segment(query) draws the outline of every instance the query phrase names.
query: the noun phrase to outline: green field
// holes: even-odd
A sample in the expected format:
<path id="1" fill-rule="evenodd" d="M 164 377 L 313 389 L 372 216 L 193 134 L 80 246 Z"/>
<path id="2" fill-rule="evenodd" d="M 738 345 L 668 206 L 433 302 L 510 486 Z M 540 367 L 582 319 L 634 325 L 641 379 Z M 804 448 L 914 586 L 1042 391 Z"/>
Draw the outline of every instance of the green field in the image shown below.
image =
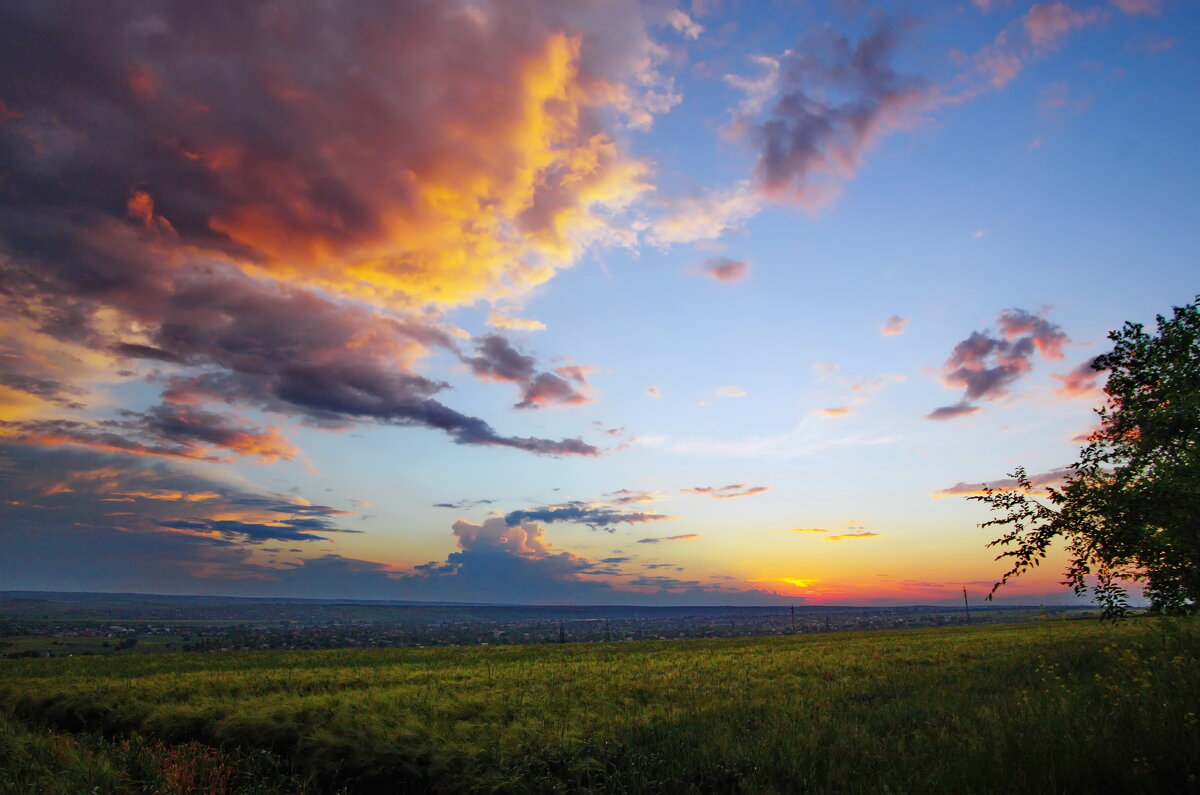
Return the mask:
<path id="1" fill-rule="evenodd" d="M 0 661 L 0 765 L 9 791 L 87 791 L 232 792 L 310 789 L 362 791 L 895 792 L 1200 792 L 1200 627 L 1188 620 L 1141 619 L 1116 625 L 1077 620 L 980 627 L 768 638 L 473 648 L 123 656 Z"/>

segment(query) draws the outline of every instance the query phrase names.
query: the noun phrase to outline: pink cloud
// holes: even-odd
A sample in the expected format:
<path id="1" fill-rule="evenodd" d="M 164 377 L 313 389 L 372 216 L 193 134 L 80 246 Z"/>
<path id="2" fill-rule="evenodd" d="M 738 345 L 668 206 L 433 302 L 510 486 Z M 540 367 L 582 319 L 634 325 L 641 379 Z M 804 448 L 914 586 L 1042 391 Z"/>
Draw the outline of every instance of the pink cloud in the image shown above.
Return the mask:
<path id="1" fill-rule="evenodd" d="M 1035 46 L 1047 50 L 1056 48 L 1060 40 L 1073 29 L 1084 27 L 1095 23 L 1104 18 L 1104 13 L 1101 9 L 1076 10 L 1062 2 L 1034 5 L 1022 20 L 1026 34 L 1030 42 Z M 1125 0 L 1125 2 L 1140 2 L 1140 0 Z"/>
<path id="2" fill-rule="evenodd" d="M 1162 0 L 1111 0 L 1112 4 L 1121 11 L 1127 14 L 1135 15 L 1158 16 L 1162 13 L 1163 7 Z"/>
<path id="3" fill-rule="evenodd" d="M 884 336 L 895 336 L 903 334 L 910 319 L 896 315 L 892 315 L 885 320 L 880 328 L 880 333 Z"/>
<path id="4" fill-rule="evenodd" d="M 1096 384 L 1102 373 L 1092 368 L 1095 358 L 1089 358 L 1070 371 L 1064 374 L 1053 374 L 1052 377 L 1061 382 L 1062 386 L 1056 391 L 1057 395 L 1068 398 L 1089 397 L 1103 394 Z"/>
<path id="5" fill-rule="evenodd" d="M 704 273 L 714 280 L 722 282 L 732 282 L 739 281 L 747 277 L 750 271 L 750 266 L 747 262 L 724 257 L 717 257 L 706 260 L 701 266 Z"/>

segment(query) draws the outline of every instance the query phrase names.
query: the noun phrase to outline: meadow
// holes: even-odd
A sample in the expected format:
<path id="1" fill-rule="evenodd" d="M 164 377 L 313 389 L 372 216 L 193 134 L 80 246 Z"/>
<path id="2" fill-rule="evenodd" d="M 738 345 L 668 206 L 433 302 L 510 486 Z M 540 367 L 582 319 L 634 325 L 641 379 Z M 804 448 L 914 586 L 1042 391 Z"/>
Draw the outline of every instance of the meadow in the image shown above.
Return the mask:
<path id="1" fill-rule="evenodd" d="M 732 639 L 390 650 L 352 650 L 0 660 L 0 786 L 9 792 L 524 791 L 665 792 L 1200 792 L 1200 627 L 1188 620 L 1144 618 L 1115 624 L 1079 619 L 990 626 Z"/>

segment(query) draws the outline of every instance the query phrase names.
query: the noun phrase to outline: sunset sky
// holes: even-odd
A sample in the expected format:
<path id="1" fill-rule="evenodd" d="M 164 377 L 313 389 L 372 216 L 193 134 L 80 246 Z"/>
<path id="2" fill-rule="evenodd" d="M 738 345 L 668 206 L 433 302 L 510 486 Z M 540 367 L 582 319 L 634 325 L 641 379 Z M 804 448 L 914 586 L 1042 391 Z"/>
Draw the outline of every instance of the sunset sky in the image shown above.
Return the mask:
<path id="1" fill-rule="evenodd" d="M 1092 427 L 1104 380 L 1087 366 L 1123 321 L 1149 322 L 1200 293 L 1200 5 L 1182 0 L 1029 3 L 982 0 L 947 3 L 632 1 L 97 3 L 10 0 L 0 20 L 0 588 L 499 602 L 630 604 L 906 604 L 982 598 L 999 574 L 984 506 L 964 498 L 1021 465 L 1051 484 Z M 1008 603 L 1068 602 L 1057 557 L 999 594 Z"/>

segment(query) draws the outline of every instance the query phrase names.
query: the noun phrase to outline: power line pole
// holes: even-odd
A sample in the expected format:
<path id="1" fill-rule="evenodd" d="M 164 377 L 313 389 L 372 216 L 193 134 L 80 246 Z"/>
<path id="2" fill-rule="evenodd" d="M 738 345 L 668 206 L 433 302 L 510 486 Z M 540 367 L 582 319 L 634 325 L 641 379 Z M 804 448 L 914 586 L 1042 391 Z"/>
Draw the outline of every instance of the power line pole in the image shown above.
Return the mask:
<path id="1" fill-rule="evenodd" d="M 966 624 L 969 625 L 970 623 L 970 619 L 969 604 L 966 589 L 964 585 L 963 590 L 964 603 L 966 614 Z"/>
<path id="2" fill-rule="evenodd" d="M 794 604 L 790 606 L 791 622 L 791 634 L 795 634 L 796 631 L 795 626 L 795 611 Z"/>

